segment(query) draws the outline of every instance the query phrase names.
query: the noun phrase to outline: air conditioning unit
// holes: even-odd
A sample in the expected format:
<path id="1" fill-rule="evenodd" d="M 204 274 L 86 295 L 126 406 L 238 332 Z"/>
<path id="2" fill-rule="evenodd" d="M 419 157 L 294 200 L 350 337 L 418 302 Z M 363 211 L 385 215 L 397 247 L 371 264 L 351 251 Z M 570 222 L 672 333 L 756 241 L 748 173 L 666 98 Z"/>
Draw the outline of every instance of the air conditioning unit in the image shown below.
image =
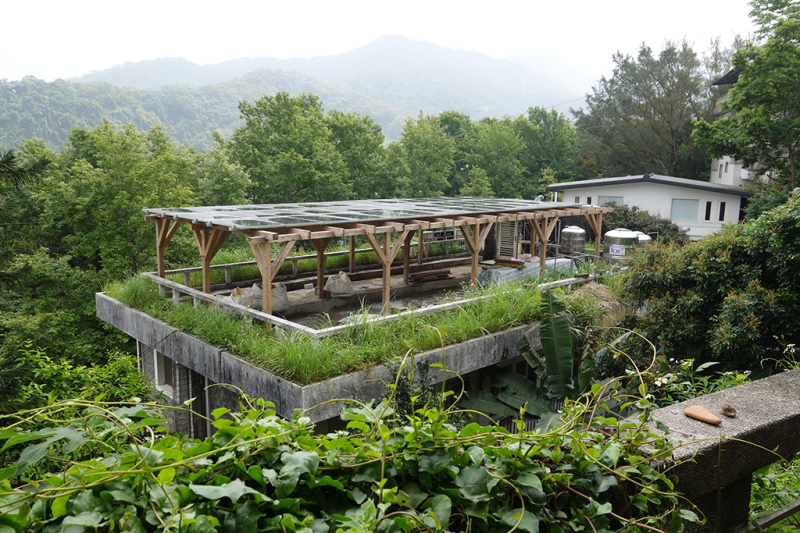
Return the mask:
<path id="1" fill-rule="evenodd" d="M 497 252 L 497 259 L 517 259 L 518 241 L 518 221 L 508 221 L 499 223 L 499 230 Z"/>

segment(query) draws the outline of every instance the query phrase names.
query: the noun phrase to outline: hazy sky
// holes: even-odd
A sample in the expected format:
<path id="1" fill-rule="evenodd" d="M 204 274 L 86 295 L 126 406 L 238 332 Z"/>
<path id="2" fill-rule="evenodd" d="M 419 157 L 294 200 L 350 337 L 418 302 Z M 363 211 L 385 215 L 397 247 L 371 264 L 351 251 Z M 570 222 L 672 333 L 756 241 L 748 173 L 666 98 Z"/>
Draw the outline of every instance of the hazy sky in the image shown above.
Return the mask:
<path id="1" fill-rule="evenodd" d="M 516 1 L 490 0 L 316 1 L 190 1 L 178 0 L 100 1 L 29 0 L 3 3 L 3 30 L 0 34 L 0 79 L 17 80 L 28 74 L 47 80 L 77 76 L 126 62 L 163 57 L 182 57 L 203 64 L 241 57 L 271 56 L 283 58 L 338 54 L 360 46 L 389 33 L 451 47 L 478 51 L 500 59 L 515 52 L 546 51 L 560 55 L 569 63 L 597 74 L 611 72 L 611 55 L 618 50 L 633 55 L 643 41 L 657 50 L 666 39 L 690 39 L 697 51 L 704 50 L 712 36 L 721 35 L 724 43 L 730 43 L 735 33 L 747 34 L 752 30 L 746 0 L 676 0 L 655 2 L 643 0 L 536 0 Z"/>

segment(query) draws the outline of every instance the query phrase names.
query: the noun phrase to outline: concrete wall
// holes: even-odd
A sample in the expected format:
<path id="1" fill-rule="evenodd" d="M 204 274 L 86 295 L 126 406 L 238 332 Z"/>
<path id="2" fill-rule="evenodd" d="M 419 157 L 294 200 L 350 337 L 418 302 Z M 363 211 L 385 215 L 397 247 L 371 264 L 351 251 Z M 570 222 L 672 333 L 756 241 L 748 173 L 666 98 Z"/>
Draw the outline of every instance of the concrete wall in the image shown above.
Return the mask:
<path id="1" fill-rule="evenodd" d="M 165 355 L 181 366 L 207 378 L 214 383 L 229 384 L 238 387 L 251 397 L 261 397 L 274 403 L 277 414 L 288 419 L 296 408 L 309 409 L 328 401 L 345 398 L 372 399 L 381 397 L 385 389 L 385 383 L 394 378 L 385 366 L 379 365 L 368 370 L 341 376 L 323 382 L 302 386 L 275 375 L 246 361 L 239 357 L 200 340 L 146 314 L 131 308 L 101 293 L 96 293 L 97 316 L 145 345 Z M 518 343 L 524 335 L 536 349 L 541 348 L 538 324 L 521 326 L 454 345 L 415 355 L 414 360 L 445 364 L 448 370 L 461 375 L 519 357 Z M 340 416 L 342 405 L 339 401 L 311 410 L 308 414 L 314 423 Z M 444 377 L 441 369 L 432 369 L 433 383 L 440 383 Z M 210 396 L 210 413 L 218 402 Z"/>
<path id="2" fill-rule="evenodd" d="M 728 531 L 732 526 L 744 524 L 748 519 L 752 473 L 757 470 L 800 451 L 800 370 L 795 370 L 656 410 L 652 415 L 670 428 L 670 437 L 682 443 L 665 466 L 670 466 L 677 479 L 676 488 L 703 511 L 709 519 L 707 526 L 688 524 L 686 531 Z M 722 422 L 718 427 L 686 417 L 682 410 L 693 405 L 699 405 L 721 418 Z M 723 403 L 733 406 L 737 412 L 735 419 L 720 415 Z"/>
<path id="3" fill-rule="evenodd" d="M 637 206 L 653 214 L 671 219 L 672 199 L 698 199 L 698 212 L 694 220 L 672 220 L 678 225 L 687 230 L 690 238 L 696 239 L 719 230 L 725 223 L 738 223 L 741 198 L 737 195 L 680 187 L 657 183 L 632 183 L 630 184 L 609 185 L 570 189 L 564 191 L 563 201 L 573 203 L 577 197 L 579 203 L 589 203 L 587 198 L 591 198 L 591 204 L 598 205 L 598 196 L 614 196 L 623 198 L 623 203 L 632 206 Z M 706 202 L 712 202 L 711 221 L 705 221 Z M 726 202 L 724 221 L 719 221 L 720 202 Z"/>

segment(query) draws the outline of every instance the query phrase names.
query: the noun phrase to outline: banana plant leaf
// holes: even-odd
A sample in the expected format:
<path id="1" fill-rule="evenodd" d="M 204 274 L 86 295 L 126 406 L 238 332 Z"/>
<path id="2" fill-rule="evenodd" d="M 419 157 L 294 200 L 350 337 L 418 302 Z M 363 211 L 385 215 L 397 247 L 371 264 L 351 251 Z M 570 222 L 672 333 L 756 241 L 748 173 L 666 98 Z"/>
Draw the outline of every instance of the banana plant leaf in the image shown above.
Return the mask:
<path id="1" fill-rule="evenodd" d="M 574 391 L 572 375 L 573 361 L 573 349 L 568 317 L 564 314 L 565 306 L 550 292 L 544 292 L 542 304 L 545 317 L 541 323 L 541 340 L 547 373 L 546 382 L 549 391 L 559 399 L 570 398 L 574 396 Z"/>
<path id="2" fill-rule="evenodd" d="M 471 409 L 487 415 L 494 415 L 507 416 L 519 418 L 519 409 L 515 409 L 499 400 L 496 396 L 484 391 L 479 390 L 477 391 L 471 391 L 460 401 L 460 407 L 466 409 Z M 524 418 L 526 421 L 534 419 L 531 415 L 526 414 Z"/>

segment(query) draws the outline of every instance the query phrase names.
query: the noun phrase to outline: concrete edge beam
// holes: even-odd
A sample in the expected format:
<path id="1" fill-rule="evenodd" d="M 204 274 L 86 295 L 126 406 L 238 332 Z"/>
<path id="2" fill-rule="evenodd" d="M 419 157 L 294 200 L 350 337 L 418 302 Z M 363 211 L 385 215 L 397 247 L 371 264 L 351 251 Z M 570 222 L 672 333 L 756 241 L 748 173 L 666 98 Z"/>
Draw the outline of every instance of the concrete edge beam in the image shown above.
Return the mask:
<path id="1" fill-rule="evenodd" d="M 301 386 L 254 365 L 239 357 L 216 347 L 101 293 L 96 293 L 97 317 L 168 357 L 217 383 L 234 385 L 253 397 L 261 397 L 274 403 L 276 411 L 280 416 L 289 418 L 295 408 L 307 409 L 332 400 L 347 398 L 366 400 L 380 398 L 385 390 L 385 383 L 394 379 L 386 365 L 377 365 L 367 370 L 340 376 L 322 382 Z M 519 357 L 518 343 L 524 335 L 537 350 L 541 348 L 539 324 L 520 326 L 453 345 L 414 355 L 415 364 L 421 362 L 447 364 L 448 379 Z M 341 402 L 333 402 L 308 412 L 312 421 L 318 422 L 339 416 L 342 406 Z M 440 383 L 444 376 L 442 369 L 431 369 L 432 383 Z"/>

